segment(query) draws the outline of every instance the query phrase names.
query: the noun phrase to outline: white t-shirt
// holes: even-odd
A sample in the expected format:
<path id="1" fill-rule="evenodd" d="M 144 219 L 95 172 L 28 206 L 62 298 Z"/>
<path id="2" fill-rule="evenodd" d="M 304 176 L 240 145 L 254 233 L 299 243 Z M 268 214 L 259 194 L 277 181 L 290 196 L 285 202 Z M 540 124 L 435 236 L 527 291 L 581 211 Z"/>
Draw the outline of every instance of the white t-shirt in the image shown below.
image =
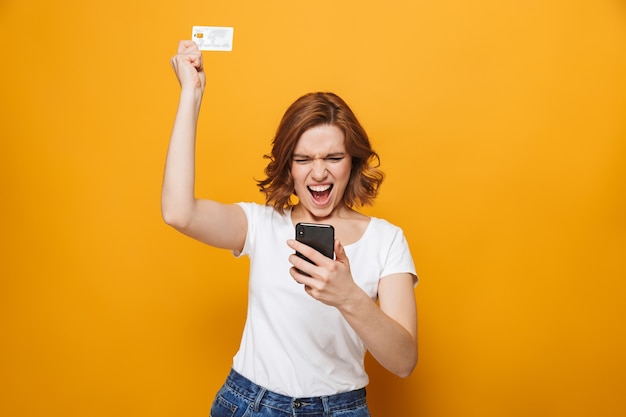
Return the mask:
<path id="1" fill-rule="evenodd" d="M 239 256 L 246 255 L 250 257 L 250 269 L 247 317 L 239 350 L 234 358 L 233 369 L 251 381 L 272 391 L 294 397 L 303 397 L 329 395 L 361 388 L 367 385 L 368 377 L 364 368 L 365 346 L 337 309 L 313 299 L 289 274 L 290 264 L 287 257 L 293 252 L 285 243 L 296 236 L 289 209 L 283 216 L 272 207 L 253 203 L 240 203 L 248 219 L 248 230 L 244 248 Z M 372 218 L 361 240 L 345 247 L 354 281 L 375 301 L 379 279 L 398 273 L 416 274 L 409 248 L 401 229 L 382 219 Z"/>

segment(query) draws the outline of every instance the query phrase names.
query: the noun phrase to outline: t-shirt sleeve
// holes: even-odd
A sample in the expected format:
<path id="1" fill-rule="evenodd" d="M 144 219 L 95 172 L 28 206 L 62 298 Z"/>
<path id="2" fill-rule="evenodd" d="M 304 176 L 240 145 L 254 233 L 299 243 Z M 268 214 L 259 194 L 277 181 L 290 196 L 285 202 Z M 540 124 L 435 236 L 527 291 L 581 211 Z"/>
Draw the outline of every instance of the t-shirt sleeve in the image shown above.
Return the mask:
<path id="1" fill-rule="evenodd" d="M 416 285 L 418 281 L 415 267 L 408 243 L 402 230 L 398 227 L 394 227 L 394 232 L 392 235 L 391 241 L 388 247 L 387 255 L 382 272 L 381 278 L 394 274 L 403 273 L 410 273 L 414 278 L 414 284 Z"/>
<path id="2" fill-rule="evenodd" d="M 246 215 L 247 221 L 247 231 L 244 246 L 241 252 L 236 250 L 232 251 L 233 255 L 238 258 L 250 253 L 250 249 L 254 243 L 254 240 L 256 223 L 254 220 L 256 205 L 252 203 L 241 202 L 236 204 L 241 207 Z"/>

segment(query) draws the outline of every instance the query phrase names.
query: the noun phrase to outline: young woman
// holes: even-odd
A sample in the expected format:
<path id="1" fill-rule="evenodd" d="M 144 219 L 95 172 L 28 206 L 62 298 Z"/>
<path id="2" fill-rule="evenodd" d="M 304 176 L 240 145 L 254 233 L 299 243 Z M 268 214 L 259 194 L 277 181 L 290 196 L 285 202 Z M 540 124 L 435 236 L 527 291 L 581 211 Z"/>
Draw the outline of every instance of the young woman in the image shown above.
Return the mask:
<path id="1" fill-rule="evenodd" d="M 388 370 L 401 377 L 407 377 L 415 367 L 417 359 L 416 307 L 413 289 L 417 279 L 411 254 L 401 229 L 381 219 L 365 216 L 354 209 L 372 202 L 384 177 L 378 167 L 378 155 L 372 150 L 367 135 L 346 103 L 333 93 L 312 93 L 299 98 L 287 110 L 277 130 L 266 170 L 267 178 L 257 183 L 266 197 L 266 205 L 250 203 L 228 204 L 194 197 L 194 153 L 197 121 L 206 80 L 201 53 L 192 41 L 182 41 L 171 63 L 181 86 L 180 100 L 168 150 L 162 193 L 162 211 L 165 222 L 185 234 L 209 245 L 230 250 L 237 256 L 250 256 L 248 313 L 239 351 L 235 355 L 231 372 L 215 398 L 211 411 L 212 417 L 305 415 L 309 416 L 359 417 L 370 416 L 364 395 L 368 377 L 363 367 L 366 349 Z M 335 228 L 334 260 L 294 239 L 294 226 L 300 222 L 331 224 Z M 296 250 L 309 259 L 311 263 L 295 255 Z"/>

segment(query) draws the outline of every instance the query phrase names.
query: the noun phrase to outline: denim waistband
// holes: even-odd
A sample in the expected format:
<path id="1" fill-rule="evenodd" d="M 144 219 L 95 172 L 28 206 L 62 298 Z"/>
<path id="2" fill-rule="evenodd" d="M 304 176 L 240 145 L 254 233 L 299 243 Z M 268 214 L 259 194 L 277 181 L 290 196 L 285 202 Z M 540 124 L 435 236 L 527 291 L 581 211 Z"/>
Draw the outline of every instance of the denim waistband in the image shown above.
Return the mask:
<path id="1" fill-rule="evenodd" d="M 326 396 L 297 398 L 284 395 L 270 391 L 263 387 L 258 385 L 231 369 L 230 373 L 227 378 L 225 385 L 245 397 L 253 403 L 253 409 L 257 411 L 261 404 L 282 410 L 292 410 L 296 413 L 328 413 L 360 406 L 366 404 L 366 392 L 365 388 L 355 390 Z"/>

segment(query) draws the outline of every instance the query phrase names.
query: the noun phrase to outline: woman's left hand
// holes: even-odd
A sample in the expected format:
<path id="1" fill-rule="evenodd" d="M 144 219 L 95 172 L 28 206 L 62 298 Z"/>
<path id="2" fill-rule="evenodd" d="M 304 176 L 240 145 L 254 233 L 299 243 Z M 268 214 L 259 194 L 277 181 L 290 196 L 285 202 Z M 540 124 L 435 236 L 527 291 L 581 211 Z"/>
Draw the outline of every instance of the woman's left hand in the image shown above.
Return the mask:
<path id="1" fill-rule="evenodd" d="M 289 271 L 296 282 L 303 284 L 306 292 L 315 299 L 330 306 L 339 307 L 344 303 L 350 302 L 350 295 L 358 292 L 359 288 L 353 280 L 348 259 L 343 246 L 338 239 L 334 241 L 335 260 L 329 258 L 309 246 L 295 240 L 288 240 L 287 244 L 295 251 L 299 252 L 316 264 L 312 264 L 294 254 L 290 255 L 289 260 L 293 266 Z"/>
<path id="2" fill-rule="evenodd" d="M 293 240 L 287 241 L 290 248 L 301 253 L 315 263 L 314 265 L 294 254 L 289 256 L 289 261 L 293 265 L 290 272 L 295 281 L 304 285 L 305 291 L 312 297 L 327 305 L 337 308 L 352 328 L 363 341 L 367 349 L 379 363 L 398 376 L 405 377 L 410 375 L 417 362 L 417 337 L 415 296 L 413 290 L 414 276 L 408 273 L 402 273 L 389 275 L 379 282 L 378 293 L 379 306 L 353 280 L 348 259 L 340 242 L 336 238 L 334 247 L 336 260 L 330 259 L 309 246 Z"/>

